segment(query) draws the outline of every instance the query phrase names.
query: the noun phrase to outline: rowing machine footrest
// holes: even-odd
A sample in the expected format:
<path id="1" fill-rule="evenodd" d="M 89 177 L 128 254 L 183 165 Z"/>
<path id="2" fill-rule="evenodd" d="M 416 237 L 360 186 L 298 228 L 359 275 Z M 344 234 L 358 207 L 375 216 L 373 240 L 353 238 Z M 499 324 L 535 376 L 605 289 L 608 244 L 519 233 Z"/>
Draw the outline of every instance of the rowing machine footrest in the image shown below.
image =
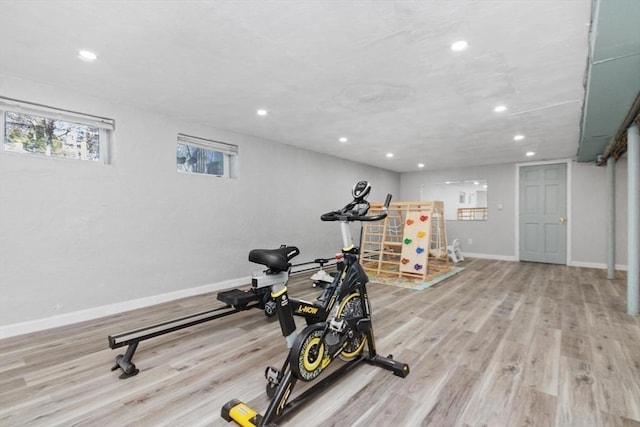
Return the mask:
<path id="1" fill-rule="evenodd" d="M 217 294 L 217 299 L 225 304 L 230 305 L 236 308 L 241 308 L 252 302 L 257 302 L 260 296 L 253 292 L 249 291 L 244 291 L 237 289 L 233 289 L 228 291 L 224 291 Z"/>

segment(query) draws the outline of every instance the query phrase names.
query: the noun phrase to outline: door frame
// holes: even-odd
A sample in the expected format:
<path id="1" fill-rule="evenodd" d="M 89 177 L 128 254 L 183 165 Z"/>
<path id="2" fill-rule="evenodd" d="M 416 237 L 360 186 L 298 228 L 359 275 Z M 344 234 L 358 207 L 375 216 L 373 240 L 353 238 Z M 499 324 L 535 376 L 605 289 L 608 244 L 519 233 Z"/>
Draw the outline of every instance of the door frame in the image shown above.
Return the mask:
<path id="1" fill-rule="evenodd" d="M 558 160 L 542 161 L 538 162 L 516 163 L 515 174 L 515 247 L 516 260 L 520 262 L 520 232 L 520 171 L 521 167 L 534 166 L 539 166 L 553 164 L 566 164 L 567 179 L 566 182 L 567 187 L 566 196 L 567 215 L 566 252 L 566 265 L 571 265 L 572 261 L 572 249 L 571 245 L 572 227 L 572 207 L 571 203 L 572 197 L 572 175 L 571 171 L 572 159 L 560 159 Z"/>

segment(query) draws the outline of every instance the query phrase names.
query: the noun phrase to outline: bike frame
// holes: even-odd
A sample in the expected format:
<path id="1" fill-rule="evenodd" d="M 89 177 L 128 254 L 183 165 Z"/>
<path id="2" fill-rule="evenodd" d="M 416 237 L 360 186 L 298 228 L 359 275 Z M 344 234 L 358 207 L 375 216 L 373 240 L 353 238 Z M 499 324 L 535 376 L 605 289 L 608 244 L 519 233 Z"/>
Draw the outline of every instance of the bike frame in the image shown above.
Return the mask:
<path id="1" fill-rule="evenodd" d="M 271 401 L 263 416 L 241 401 L 234 399 L 225 404 L 221 411 L 222 417 L 229 422 L 233 420 L 244 426 L 265 426 L 283 418 L 319 392 L 327 388 L 361 362 L 365 362 L 389 370 L 395 375 L 404 378 L 410 373 L 408 364 L 395 361 L 391 355 L 384 357 L 377 354 L 371 321 L 371 314 L 366 286 L 368 278 L 358 259 L 360 249 L 353 244 L 349 223 L 355 221 L 372 221 L 384 219 L 387 213 L 366 217 L 369 205 L 364 199 L 370 190 L 367 182 L 361 181 L 353 188 L 354 200 L 340 211 L 332 212 L 321 216 L 322 221 L 339 221 L 344 245 L 342 251 L 344 264 L 329 287 L 324 290 L 327 294 L 322 305 L 310 304 L 302 305 L 289 299 L 285 281 L 273 285 L 271 295 L 276 302 L 276 309 L 283 335 L 289 349 L 289 353 L 280 371 L 270 367 L 265 372 L 267 379 L 267 395 L 271 397 Z M 295 398 L 288 401 L 301 373 L 294 374 L 290 365 L 300 356 L 294 346 L 296 339 L 296 328 L 294 316 L 294 305 L 306 311 L 318 308 L 324 318 L 314 324 L 307 318 L 308 325 L 302 333 L 301 338 L 307 339 L 316 327 L 323 329 L 321 340 L 329 346 L 329 352 L 322 361 L 322 370 L 343 352 L 350 338 L 342 335 L 330 343 L 328 335 L 345 297 L 358 292 L 363 314 L 350 318 L 342 318 L 340 322 L 346 321 L 350 329 L 366 336 L 367 353 L 363 348 L 354 350 L 352 359 L 329 374 Z M 319 371 L 316 375 L 303 380 L 308 381 L 313 380 L 323 372 Z M 385 211 L 391 199 L 389 194 L 384 205 Z M 329 317 L 333 318 L 329 323 Z"/>
<path id="2" fill-rule="evenodd" d="M 356 327 L 365 334 L 368 348 L 368 356 L 360 355 L 326 378 L 314 387 L 314 391 L 309 390 L 287 404 L 289 396 L 298 379 L 292 374 L 288 356 L 278 373 L 269 378 L 269 370 L 267 370 L 267 380 L 275 385 L 286 384 L 278 388 L 262 419 L 265 425 L 278 419 L 327 386 L 338 376 L 353 368 L 357 363 L 369 358 L 377 357 L 374 338 L 371 326 L 371 315 L 366 286 L 368 278 L 364 270 L 358 261 L 359 249 L 353 245 L 351 231 L 347 220 L 340 221 L 343 240 L 346 244 L 342 251 L 344 264 L 343 268 L 336 275 L 333 282 L 327 289 L 330 293 L 322 306 L 325 318 L 319 321 L 325 321 L 334 310 L 347 295 L 358 292 L 363 311 L 361 321 Z M 272 290 L 272 296 L 276 302 L 279 322 L 287 345 L 290 350 L 296 337 L 296 330 L 294 314 L 298 314 L 293 307 L 300 302 L 288 298 L 286 284 L 283 288 Z"/>

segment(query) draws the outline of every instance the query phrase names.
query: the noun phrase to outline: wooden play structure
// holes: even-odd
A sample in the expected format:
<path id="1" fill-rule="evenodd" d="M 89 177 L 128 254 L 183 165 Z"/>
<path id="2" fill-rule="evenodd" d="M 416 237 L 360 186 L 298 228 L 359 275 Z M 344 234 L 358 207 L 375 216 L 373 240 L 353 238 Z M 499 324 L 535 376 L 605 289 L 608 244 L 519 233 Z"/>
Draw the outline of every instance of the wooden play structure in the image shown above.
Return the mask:
<path id="1" fill-rule="evenodd" d="M 364 222 L 361 250 L 361 263 L 367 272 L 375 276 L 398 277 L 427 281 L 432 280 L 442 274 L 450 272 L 451 268 L 447 254 L 447 243 L 444 218 L 444 206 L 442 201 L 429 201 L 425 202 L 401 202 L 391 203 L 385 220 L 378 222 Z M 374 215 L 382 211 L 382 204 L 372 204 L 368 214 Z"/>

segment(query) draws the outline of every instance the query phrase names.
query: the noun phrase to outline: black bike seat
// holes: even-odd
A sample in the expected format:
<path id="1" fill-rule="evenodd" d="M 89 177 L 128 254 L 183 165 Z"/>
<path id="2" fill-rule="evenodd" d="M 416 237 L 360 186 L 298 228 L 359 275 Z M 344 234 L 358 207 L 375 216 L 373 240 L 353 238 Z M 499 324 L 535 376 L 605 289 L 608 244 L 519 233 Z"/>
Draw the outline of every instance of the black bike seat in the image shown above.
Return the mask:
<path id="1" fill-rule="evenodd" d="M 269 268 L 270 270 L 278 272 L 287 271 L 291 265 L 290 265 L 289 261 L 300 253 L 299 249 L 294 246 L 284 246 L 277 249 L 255 249 L 250 251 L 249 256 L 249 261 L 263 265 Z"/>

